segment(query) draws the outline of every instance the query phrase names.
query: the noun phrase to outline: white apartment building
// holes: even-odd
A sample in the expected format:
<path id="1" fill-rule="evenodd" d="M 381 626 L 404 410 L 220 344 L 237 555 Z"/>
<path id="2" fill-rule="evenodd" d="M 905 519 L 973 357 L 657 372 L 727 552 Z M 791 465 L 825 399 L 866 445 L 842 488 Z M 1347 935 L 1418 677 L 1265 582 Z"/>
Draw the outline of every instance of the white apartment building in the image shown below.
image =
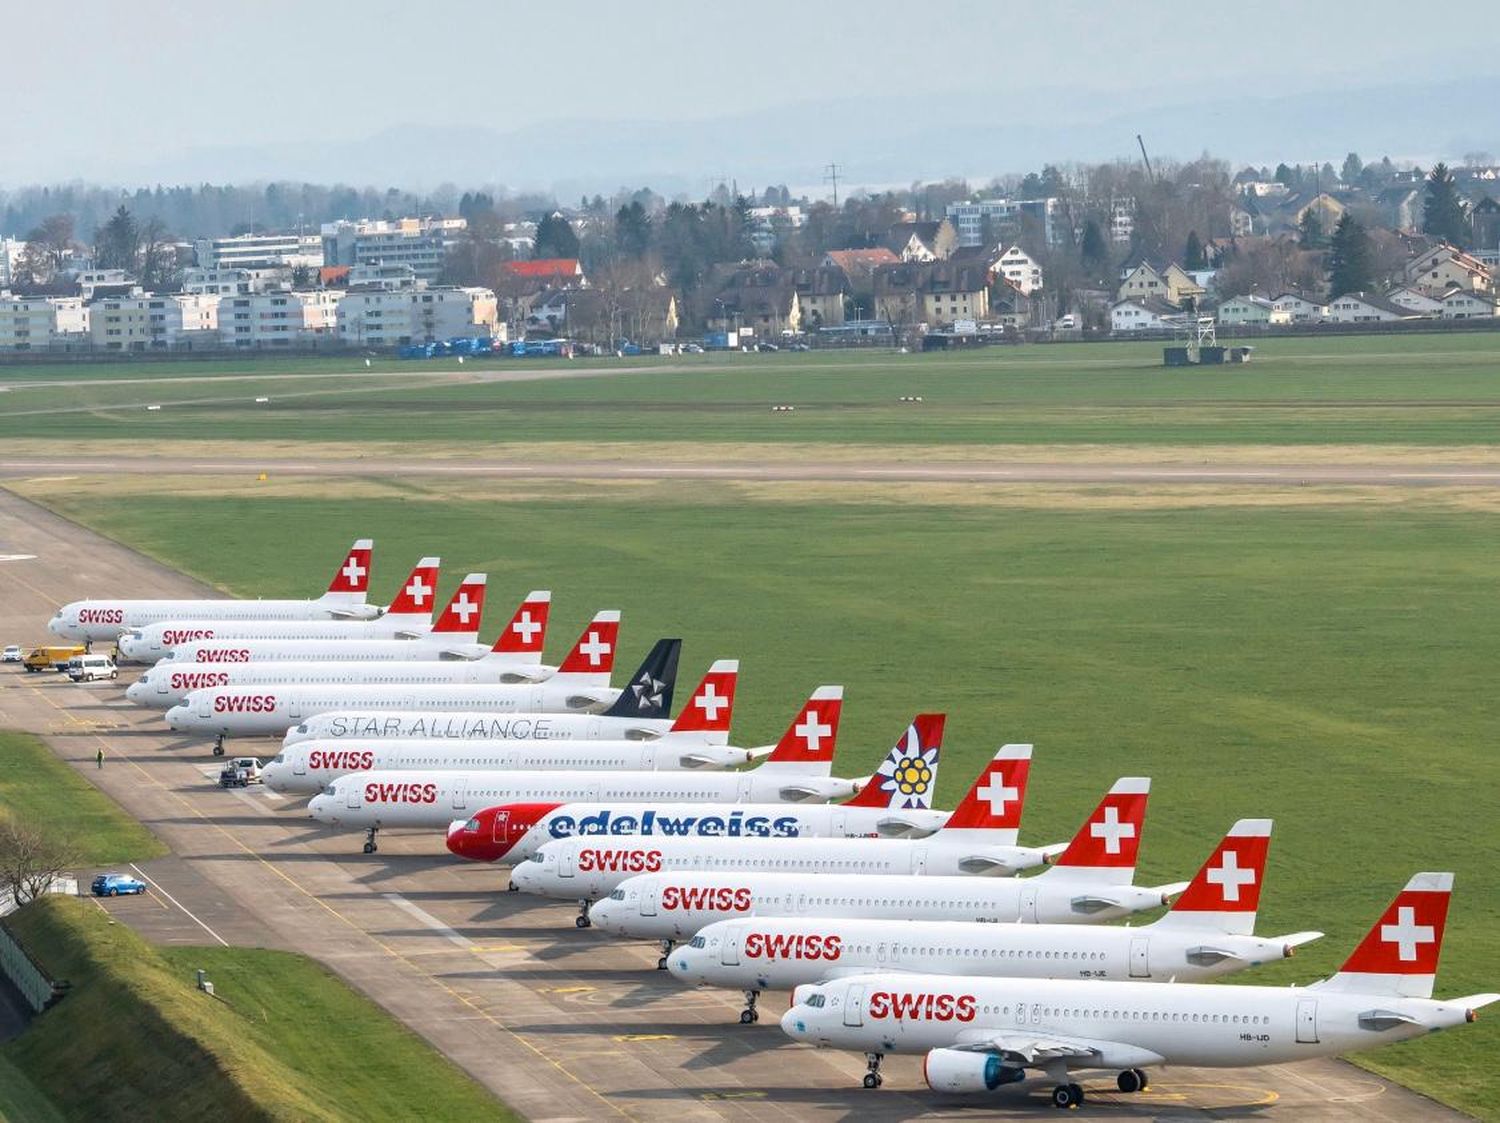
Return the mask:
<path id="1" fill-rule="evenodd" d="M 389 347 L 404 343 L 446 340 L 455 337 L 484 336 L 492 337 L 496 334 L 497 302 L 492 290 L 476 287 L 348 291 L 337 305 L 337 326 L 340 339 L 352 346 Z"/>
<path id="2" fill-rule="evenodd" d="M 978 246 L 1015 238 L 1021 234 L 1024 223 L 1034 222 L 1048 245 L 1059 245 L 1063 233 L 1059 201 L 1055 198 L 1023 200 L 993 199 L 947 204 L 946 215 L 956 229 L 960 246 Z"/>
<path id="3" fill-rule="evenodd" d="M 1013 245 L 1001 254 L 996 265 L 997 271 L 1019 291 L 1028 296 L 1044 287 L 1043 272 L 1039 264 L 1018 245 Z"/>
<path id="4" fill-rule="evenodd" d="M 82 341 L 87 333 L 88 315 L 80 297 L 16 297 L 0 294 L 0 352 L 19 351 L 45 351 L 55 342 Z"/>
<path id="5" fill-rule="evenodd" d="M 320 235 L 280 234 L 249 234 L 216 238 L 197 239 L 194 243 L 195 264 L 200 268 L 212 270 L 234 268 L 255 269 L 304 267 L 314 269 L 323 266 L 323 244 Z"/>
<path id="6" fill-rule="evenodd" d="M 213 294 L 178 294 L 160 295 L 138 294 L 98 300 L 89 305 L 89 333 L 95 347 L 104 350 L 140 350 L 217 345 L 219 295 Z"/>
<path id="7" fill-rule="evenodd" d="M 183 292 L 193 294 L 242 295 L 291 289 L 290 271 L 282 268 L 233 268 L 211 269 L 194 267 L 184 270 L 181 287 Z"/>
<path id="8" fill-rule="evenodd" d="M 221 344 L 226 347 L 268 349 L 306 346 L 321 337 L 331 337 L 336 333 L 338 306 L 344 294 L 337 290 L 283 291 L 234 295 L 221 298 L 218 308 L 218 333 Z"/>
<path id="9" fill-rule="evenodd" d="M 464 218 L 405 218 L 394 221 L 342 221 L 323 224 L 321 228 L 323 263 L 328 266 L 349 265 L 409 265 L 420 280 L 434 281 L 441 275 L 447 250 L 458 238 L 467 225 Z"/>
<path id="10" fill-rule="evenodd" d="M 5 237 L 0 239 L 0 288 L 7 288 L 13 283 L 15 272 L 21 258 L 25 251 L 27 243 L 18 239 Z"/>

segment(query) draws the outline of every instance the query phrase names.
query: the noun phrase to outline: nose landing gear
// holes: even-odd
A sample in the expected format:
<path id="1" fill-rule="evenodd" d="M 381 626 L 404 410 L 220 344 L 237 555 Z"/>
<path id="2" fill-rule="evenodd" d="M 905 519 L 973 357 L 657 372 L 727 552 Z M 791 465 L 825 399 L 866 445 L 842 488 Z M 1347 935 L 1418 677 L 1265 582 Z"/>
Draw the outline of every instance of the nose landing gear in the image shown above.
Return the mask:
<path id="1" fill-rule="evenodd" d="M 760 991 L 753 989 L 748 989 L 743 992 L 746 1004 L 739 1016 L 739 1024 L 746 1025 L 758 1023 L 759 1015 L 756 1005 Z"/>
<path id="2" fill-rule="evenodd" d="M 883 1078 L 880 1072 L 881 1063 L 883 1059 L 883 1054 L 877 1053 L 866 1053 L 867 1071 L 862 1080 L 863 1086 L 867 1089 L 878 1089 L 883 1083 Z"/>
<path id="3" fill-rule="evenodd" d="M 373 826 L 367 829 L 366 836 L 366 840 L 363 846 L 363 852 L 366 854 L 374 854 L 378 849 L 376 838 L 378 828 Z"/>
<path id="4" fill-rule="evenodd" d="M 579 929 L 585 929 L 591 927 L 591 920 L 588 914 L 588 910 L 590 905 L 590 901 L 586 899 L 579 902 L 579 913 L 575 920 L 575 926 Z"/>

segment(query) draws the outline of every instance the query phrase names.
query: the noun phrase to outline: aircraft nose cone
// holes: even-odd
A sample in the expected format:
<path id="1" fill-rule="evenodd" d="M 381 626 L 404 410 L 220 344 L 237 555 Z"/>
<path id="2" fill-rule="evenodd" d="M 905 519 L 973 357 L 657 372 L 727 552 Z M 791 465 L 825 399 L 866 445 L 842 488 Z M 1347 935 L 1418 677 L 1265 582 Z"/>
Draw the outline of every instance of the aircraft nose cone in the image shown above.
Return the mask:
<path id="1" fill-rule="evenodd" d="M 185 721 L 187 715 L 186 707 L 180 705 L 169 708 L 166 715 L 166 721 L 169 727 L 175 730 L 182 730 L 186 728 Z"/>
<path id="2" fill-rule="evenodd" d="M 784 1033 L 793 1038 L 804 1036 L 807 1032 L 807 1027 L 799 1007 L 794 1006 L 785 1013 L 780 1020 L 780 1024 Z"/>
<path id="3" fill-rule="evenodd" d="M 512 869 L 510 876 L 510 884 L 522 891 L 533 891 L 539 883 L 538 870 L 538 864 L 529 860 L 519 864 Z"/>
<path id="4" fill-rule="evenodd" d="M 125 697 L 134 703 L 140 699 L 142 692 L 142 683 L 138 682 L 132 684 L 125 690 Z"/>
<path id="5" fill-rule="evenodd" d="M 702 975 L 696 968 L 693 957 L 690 952 L 684 949 L 678 949 L 667 956 L 667 970 L 675 977 L 682 981 L 695 983 L 702 981 Z"/>

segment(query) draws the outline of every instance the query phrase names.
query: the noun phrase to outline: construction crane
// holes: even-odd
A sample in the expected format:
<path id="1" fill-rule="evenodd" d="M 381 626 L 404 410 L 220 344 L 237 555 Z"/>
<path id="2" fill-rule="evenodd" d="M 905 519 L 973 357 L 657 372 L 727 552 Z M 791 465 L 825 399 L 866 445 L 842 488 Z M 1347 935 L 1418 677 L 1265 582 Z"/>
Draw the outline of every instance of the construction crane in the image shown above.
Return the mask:
<path id="1" fill-rule="evenodd" d="M 1141 134 L 1137 134 L 1137 140 L 1142 154 L 1145 167 L 1149 179 L 1154 187 L 1156 181 L 1153 169 Z"/>

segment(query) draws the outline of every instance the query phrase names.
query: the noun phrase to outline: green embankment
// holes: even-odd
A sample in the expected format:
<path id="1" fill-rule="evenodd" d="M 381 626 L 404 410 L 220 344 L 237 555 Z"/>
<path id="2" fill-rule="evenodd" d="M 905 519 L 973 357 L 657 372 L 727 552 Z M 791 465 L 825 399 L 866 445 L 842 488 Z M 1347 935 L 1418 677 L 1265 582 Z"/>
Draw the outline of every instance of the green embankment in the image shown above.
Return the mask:
<path id="1" fill-rule="evenodd" d="M 16 818 L 56 838 L 66 838 L 84 865 L 91 866 L 145 860 L 166 853 L 166 848 L 148 830 L 56 756 L 38 737 L 27 733 L 0 730 L 0 818 Z"/>
<path id="2" fill-rule="evenodd" d="M 443 554 L 446 592 L 469 569 L 490 573 L 490 629 L 527 588 L 555 589 L 549 653 L 556 657 L 595 609 L 621 607 L 626 667 L 661 634 L 685 637 L 681 690 L 715 657 L 743 660 L 734 731 L 739 744 L 773 742 L 805 694 L 821 682 L 843 683 L 848 690 L 837 769 L 846 776 L 868 770 L 918 709 L 949 711 L 939 802 L 950 807 L 984 759 L 1006 740 L 1037 744 L 1024 837 L 1043 844 L 1065 838 L 1114 777 L 1142 773 L 1156 779 L 1139 878 L 1154 884 L 1189 876 L 1224 829 L 1239 816 L 1274 816 L 1276 833 L 1259 930 L 1271 934 L 1318 927 L 1329 934 L 1287 962 L 1241 976 L 1242 983 L 1308 982 L 1335 969 L 1410 874 L 1427 868 L 1458 873 L 1438 993 L 1456 995 L 1496 989 L 1500 947 L 1500 793 L 1500 710 L 1490 702 L 1500 647 L 1500 530 L 1491 514 L 1413 490 L 1387 505 L 1325 493 L 1315 505 L 1136 507 L 1133 491 L 1106 509 L 1036 509 L 995 501 L 963 506 L 796 500 L 719 484 L 663 483 L 627 488 L 579 486 L 510 503 L 385 499 L 86 497 L 56 502 L 68 515 L 243 594 L 304 594 L 355 532 L 375 534 L 380 596 L 420 554 Z M 1499 1031 L 1496 1019 L 1365 1056 L 1363 1063 L 1469 1111 L 1494 1116 L 1500 1099 Z M 289 527 L 299 547 L 263 529 Z"/>
<path id="3" fill-rule="evenodd" d="M 377 1118 L 434 1120 L 511 1118 L 499 1103 L 422 1041 L 311 960 L 301 956 L 267 950 L 153 947 L 87 900 L 51 897 L 24 908 L 9 923 L 49 973 L 72 984 L 65 997 L 37 1019 L 23 1035 L 0 1048 L 0 1082 L 11 1069 L 28 1079 L 31 1097 L 44 1093 L 62 1118 L 80 1120 L 344 1120 Z M 0 1095 L 0 1105 L 29 1120 L 26 1093 Z M 217 991 L 213 998 L 196 989 L 194 972 L 205 968 Z"/>

